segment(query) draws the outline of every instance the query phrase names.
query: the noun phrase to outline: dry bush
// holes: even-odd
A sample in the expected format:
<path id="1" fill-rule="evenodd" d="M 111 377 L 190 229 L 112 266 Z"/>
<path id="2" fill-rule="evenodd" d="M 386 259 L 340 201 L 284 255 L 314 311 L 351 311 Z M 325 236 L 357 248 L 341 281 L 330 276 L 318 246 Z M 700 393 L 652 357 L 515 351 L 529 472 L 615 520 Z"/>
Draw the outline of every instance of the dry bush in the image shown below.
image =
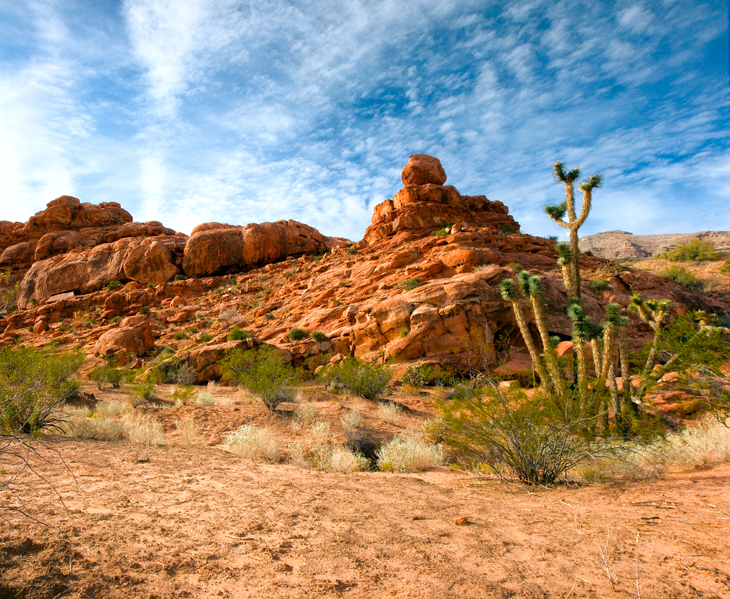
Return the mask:
<path id="1" fill-rule="evenodd" d="M 122 428 L 125 436 L 129 442 L 137 460 L 141 462 L 149 461 L 152 449 L 155 446 L 164 445 L 165 441 L 164 431 L 161 424 L 153 417 L 135 412 L 124 417 L 121 421 Z"/>
<path id="2" fill-rule="evenodd" d="M 329 424 L 321 421 L 314 421 L 300 443 L 289 444 L 290 462 L 301 467 L 314 468 L 322 471 L 347 473 L 366 470 L 371 466 L 369 460 L 360 454 L 340 445 L 333 443 Z"/>
<path id="3" fill-rule="evenodd" d="M 701 468 L 730 462 L 730 429 L 713 417 L 708 416 L 679 432 L 643 445 L 629 444 L 617 447 L 613 455 L 586 462 L 576 469 L 579 475 L 589 480 L 601 480 L 607 478 L 621 477 L 635 479 L 642 479 L 660 477 L 670 470 L 678 468 Z"/>
<path id="4" fill-rule="evenodd" d="M 360 429 L 363 425 L 363 414 L 358 410 L 349 410 L 346 415 L 340 418 L 344 430 L 346 434 L 351 434 Z"/>
<path id="5" fill-rule="evenodd" d="M 421 471 L 433 467 L 443 465 L 445 461 L 444 453 L 440 446 L 429 444 L 420 439 L 398 435 L 387 444 L 381 447 L 377 452 L 378 458 L 377 463 L 379 468 L 384 471 L 401 472 L 408 472 Z"/>
<path id="6" fill-rule="evenodd" d="M 308 429 L 316 422 L 318 415 L 318 410 L 316 406 L 306 403 L 300 403 L 295 410 L 294 415 L 294 419 L 292 422 L 292 429 L 296 431 Z"/>
<path id="7" fill-rule="evenodd" d="M 379 405 L 376 411 L 376 417 L 392 425 L 398 425 L 400 421 L 402 413 L 401 408 L 396 404 L 391 402 L 386 402 Z"/>
<path id="8" fill-rule="evenodd" d="M 218 315 L 218 319 L 232 324 L 236 324 L 244 321 L 246 318 L 234 309 L 230 308 L 223 311 Z"/>
<path id="9" fill-rule="evenodd" d="M 260 428 L 253 425 L 243 425 L 233 433 L 229 434 L 224 441 L 223 448 L 228 451 L 250 459 L 261 459 L 271 462 L 278 462 L 280 458 L 280 442 L 278 436 L 273 430 L 266 428 Z"/>
<path id="10" fill-rule="evenodd" d="M 89 408 L 84 407 L 64 406 L 64 423 L 61 428 L 64 435 L 71 437 L 101 441 L 120 441 L 124 436 L 123 426 L 117 417 L 131 410 L 130 405 L 112 401 L 99 401 L 93 411 Z"/>
<path id="11" fill-rule="evenodd" d="M 214 396 L 208 392 L 201 392 L 199 391 L 197 395 L 195 403 L 198 405 L 211 406 L 216 404 Z"/>
<path id="12" fill-rule="evenodd" d="M 181 444 L 184 446 L 193 446 L 197 447 L 202 445 L 203 441 L 198 432 L 198 427 L 193 418 L 191 417 L 186 417 L 179 420 L 175 420 L 174 423 L 181 436 Z"/>

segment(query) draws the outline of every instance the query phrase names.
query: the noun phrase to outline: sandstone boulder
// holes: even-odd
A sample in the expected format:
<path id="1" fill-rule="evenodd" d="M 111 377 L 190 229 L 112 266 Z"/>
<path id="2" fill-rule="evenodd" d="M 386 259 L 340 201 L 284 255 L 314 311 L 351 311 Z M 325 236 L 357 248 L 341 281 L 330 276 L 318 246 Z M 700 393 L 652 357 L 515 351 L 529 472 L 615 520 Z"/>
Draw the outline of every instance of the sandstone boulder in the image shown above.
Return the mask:
<path id="1" fill-rule="evenodd" d="M 57 231 L 49 233 L 40 238 L 36 247 L 34 258 L 35 261 L 42 260 L 56 254 L 66 253 L 71 251 L 86 244 L 88 239 L 78 231 L 67 230 L 65 231 Z"/>
<path id="2" fill-rule="evenodd" d="M 446 174 L 440 162 L 437 158 L 424 154 L 415 154 L 410 156 L 409 161 L 402 170 L 401 178 L 404 185 L 422 185 L 431 183 L 438 185 L 442 185 L 446 182 L 447 178 Z"/>
<path id="3" fill-rule="evenodd" d="M 16 244 L 6 248 L 0 255 L 0 267 L 7 268 L 21 268 L 26 267 L 33 263 L 35 255 L 36 245 L 36 241 L 29 241 Z"/>
<path id="4" fill-rule="evenodd" d="M 162 244 L 156 241 L 149 242 L 145 241 L 129 252 L 124 261 L 123 266 L 126 277 L 144 284 L 151 284 L 156 286 L 166 282 L 179 272 L 177 267 L 172 264 L 169 250 Z"/>
<path id="5" fill-rule="evenodd" d="M 99 337 L 94 348 L 94 354 L 99 357 L 110 357 L 123 352 L 128 356 L 142 356 L 147 352 L 154 348 L 154 340 L 150 324 L 146 322 L 135 326 L 121 327 L 107 331 Z"/>

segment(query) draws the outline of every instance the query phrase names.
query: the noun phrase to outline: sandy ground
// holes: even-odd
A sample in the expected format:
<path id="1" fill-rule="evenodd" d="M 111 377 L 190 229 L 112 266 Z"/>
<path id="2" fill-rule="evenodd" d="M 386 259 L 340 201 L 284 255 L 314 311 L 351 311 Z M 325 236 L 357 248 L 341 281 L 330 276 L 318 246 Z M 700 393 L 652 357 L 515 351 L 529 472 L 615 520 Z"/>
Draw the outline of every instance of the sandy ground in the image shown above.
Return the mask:
<path id="1" fill-rule="evenodd" d="M 127 444 L 47 437 L 46 461 L 34 460 L 37 472 L 53 483 L 58 496 L 42 480 L 27 472 L 21 482 L 27 511 L 44 524 L 5 511 L 0 527 L 0 597 L 46 598 L 299 597 L 407 597 L 430 598 L 485 597 L 730 597 L 730 466 L 673 475 L 651 482 L 619 482 L 578 487 L 532 488 L 484 480 L 447 468 L 406 475 L 379 473 L 334 474 L 315 472 L 293 466 L 255 463 L 213 448 L 158 447 L 147 464 L 136 462 Z M 470 524 L 457 527 L 453 519 L 466 516 Z"/>

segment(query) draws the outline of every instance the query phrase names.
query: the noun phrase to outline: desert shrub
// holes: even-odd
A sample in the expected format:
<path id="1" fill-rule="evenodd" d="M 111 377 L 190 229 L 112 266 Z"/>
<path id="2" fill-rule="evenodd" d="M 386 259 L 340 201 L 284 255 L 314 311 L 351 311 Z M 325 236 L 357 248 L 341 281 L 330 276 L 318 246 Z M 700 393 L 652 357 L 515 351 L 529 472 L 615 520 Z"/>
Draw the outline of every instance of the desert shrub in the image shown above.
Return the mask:
<path id="1" fill-rule="evenodd" d="M 12 437 L 20 433 L 39 433 L 45 430 L 58 429 L 64 417 L 60 411 L 64 404 L 78 395 L 80 383 L 72 377 L 82 365 L 84 358 L 83 354 L 76 352 L 53 354 L 36 348 L 15 347 L 0 349 L 0 438 L 7 436 Z"/>
<path id="2" fill-rule="evenodd" d="M 382 471 L 399 472 L 408 472 L 421 471 L 433 467 L 443 465 L 446 460 L 443 451 L 439 445 L 431 445 L 417 438 L 398 435 L 387 444 L 381 447 L 377 452 L 377 465 Z"/>
<path id="3" fill-rule="evenodd" d="M 589 288 L 595 293 L 601 293 L 610 289 L 610 284 L 608 280 L 604 278 L 597 278 L 592 280 L 588 284 Z"/>
<path id="4" fill-rule="evenodd" d="M 309 333 L 304 328 L 295 327 L 290 330 L 288 334 L 289 341 L 297 341 L 302 340 L 308 337 Z"/>
<path id="5" fill-rule="evenodd" d="M 247 339 L 251 335 L 247 331 L 240 328 L 235 325 L 228 334 L 226 338 L 227 341 L 238 341 Z"/>
<path id="6" fill-rule="evenodd" d="M 257 350 L 234 350 L 225 357 L 221 364 L 223 376 L 228 380 L 236 382 L 256 397 L 262 400 L 269 410 L 274 411 L 282 402 L 291 401 L 293 394 L 290 386 L 297 378 L 295 370 L 291 365 L 283 364 L 274 349 L 268 346 Z"/>
<path id="7" fill-rule="evenodd" d="M 274 319 L 274 315 L 270 312 L 266 312 L 263 316 L 265 320 L 272 320 Z"/>
<path id="8" fill-rule="evenodd" d="M 219 313 L 218 318 L 219 320 L 227 322 L 234 324 L 244 321 L 246 318 L 234 309 L 230 308 Z"/>
<path id="9" fill-rule="evenodd" d="M 152 401 L 155 399 L 155 383 L 150 381 L 140 381 L 133 386 L 132 393 L 130 400 L 133 406 L 136 407 Z"/>
<path id="10" fill-rule="evenodd" d="M 420 285 L 420 277 L 414 277 L 404 281 L 399 284 L 399 286 L 407 290 L 412 290 L 416 288 Z"/>
<path id="11" fill-rule="evenodd" d="M 97 388 L 101 390 L 104 384 L 109 384 L 113 388 L 120 388 L 123 383 L 130 377 L 130 370 L 122 368 L 116 368 L 110 365 L 103 365 L 96 368 L 89 373 L 89 379 L 93 381 L 97 384 Z"/>
<path id="12" fill-rule="evenodd" d="M 340 421 L 346 434 L 350 435 L 361 428 L 363 425 L 363 418 L 362 413 L 358 410 L 349 410 L 346 415 L 340 418 Z"/>
<path id="13" fill-rule="evenodd" d="M 207 392 L 198 392 L 195 401 L 196 405 L 209 406 L 215 405 L 215 401 L 214 397 L 211 393 Z"/>
<path id="14" fill-rule="evenodd" d="M 112 324 L 113 323 L 116 324 L 120 323 L 122 319 L 121 316 L 116 316 L 111 319 Z"/>
<path id="15" fill-rule="evenodd" d="M 191 386 L 178 386 L 171 394 L 176 406 L 192 405 L 195 401 L 197 396 L 197 390 Z"/>
<path id="16" fill-rule="evenodd" d="M 174 422 L 176 429 L 180 432 L 181 440 L 181 444 L 184 446 L 198 446 L 202 445 L 202 439 L 199 434 L 198 427 L 193 418 L 188 416 L 184 418 L 175 420 Z"/>
<path id="17" fill-rule="evenodd" d="M 425 365 L 420 361 L 409 365 L 399 379 L 403 385 L 409 385 L 416 388 L 424 387 L 430 383 L 434 375 L 433 367 Z"/>
<path id="18" fill-rule="evenodd" d="M 328 382 L 338 382 L 351 391 L 361 397 L 372 400 L 377 398 L 383 393 L 389 382 L 392 374 L 388 366 L 362 362 L 353 357 L 325 370 L 324 379 Z"/>
<path id="19" fill-rule="evenodd" d="M 399 424 L 402 414 L 402 410 L 398 405 L 392 402 L 384 402 L 379 405 L 376 411 L 376 417 L 385 422 L 395 425 Z"/>
<path id="20" fill-rule="evenodd" d="M 450 227 L 444 227 L 444 228 L 431 232 L 431 236 L 438 237 L 443 237 L 448 235 L 450 230 Z"/>
<path id="21" fill-rule="evenodd" d="M 330 339 L 323 332 L 319 331 L 315 331 L 311 333 L 311 337 L 316 341 L 320 343 L 328 341 Z"/>
<path id="22" fill-rule="evenodd" d="M 187 276 L 181 274 L 177 274 L 173 277 L 173 281 L 182 281 L 186 280 Z"/>
<path id="23" fill-rule="evenodd" d="M 566 417 L 556 398 L 545 398 L 539 395 L 529 398 L 521 389 L 510 389 L 507 394 L 495 386 L 489 386 L 485 393 L 474 398 L 457 400 L 441 406 L 441 415 L 444 425 L 444 441 L 459 454 L 476 465 L 485 465 L 502 478 L 514 473 L 521 482 L 529 484 L 550 484 L 583 461 L 601 453 L 601 446 L 586 438 L 587 424 L 585 420 Z"/>
<path id="24" fill-rule="evenodd" d="M 730 275 L 730 260 L 726 260 L 723 264 L 719 269 L 720 273 L 727 275 Z"/>
<path id="25" fill-rule="evenodd" d="M 370 469 L 370 461 L 361 454 L 349 448 L 333 443 L 331 437 L 329 424 L 321 421 L 314 421 L 310 426 L 304 438 L 298 443 L 289 444 L 289 452 L 292 463 L 306 467 L 313 467 L 319 470 L 345 473 Z"/>
<path id="26" fill-rule="evenodd" d="M 357 453 L 346 447 L 334 445 L 327 447 L 325 451 L 320 452 L 317 466 L 319 470 L 330 472 L 350 473 L 368 470 L 370 466 L 370 461 L 361 454 Z"/>
<path id="27" fill-rule="evenodd" d="M 188 336 L 185 332 L 181 331 L 180 331 L 176 333 L 175 334 L 173 338 L 178 341 L 188 338 Z"/>
<path id="28" fill-rule="evenodd" d="M 72 406 L 68 406 L 64 409 L 65 415 L 65 421 L 62 426 L 63 434 L 71 437 L 101 441 L 120 441 L 124 435 L 123 426 L 117 417 L 130 410 L 129 406 L 118 402 L 102 401 L 97 403 L 93 411 L 87 407 L 79 408 Z"/>
<path id="29" fill-rule="evenodd" d="M 134 412 L 124 417 L 121 421 L 124 435 L 129 442 L 137 460 L 141 462 L 149 461 L 152 449 L 155 446 L 164 445 L 165 441 L 164 431 L 161 424 L 152 416 Z"/>
<path id="30" fill-rule="evenodd" d="M 310 428 L 313 423 L 316 422 L 319 414 L 317 407 L 311 404 L 305 403 L 300 403 L 295 410 L 292 425 L 293 430 L 304 430 Z"/>
<path id="31" fill-rule="evenodd" d="M 107 284 L 106 289 L 109 291 L 114 291 L 121 288 L 122 287 L 122 283 L 118 280 L 114 280 Z"/>
<path id="32" fill-rule="evenodd" d="M 148 306 L 142 306 L 141 308 L 140 306 L 139 313 L 141 315 L 148 315 L 150 312 L 150 307 Z"/>
<path id="33" fill-rule="evenodd" d="M 280 458 L 280 444 L 279 439 L 275 432 L 267 428 L 260 428 L 253 425 L 244 425 L 226 437 L 223 443 L 224 449 L 246 458 L 253 459 L 261 459 L 271 462 L 278 462 Z"/>
<path id="34" fill-rule="evenodd" d="M 205 343 L 211 341 L 214 337 L 214 335 L 210 333 L 204 332 L 199 335 L 198 339 L 198 342 Z"/>
<path id="35" fill-rule="evenodd" d="M 692 272 L 681 266 L 677 265 L 674 265 L 667 268 L 661 272 L 661 275 L 687 288 L 696 289 L 700 288 L 702 284 Z"/>
<path id="36" fill-rule="evenodd" d="M 710 261 L 719 259 L 720 255 L 715 249 L 713 244 L 708 241 L 701 241 L 697 239 L 693 240 L 670 251 L 669 251 L 658 256 L 668 260 L 677 262 L 686 261 Z"/>
<path id="37" fill-rule="evenodd" d="M 521 271 L 523 270 L 522 266 L 519 263 L 515 262 L 511 262 L 506 265 L 507 269 L 508 268 L 516 270 Z"/>
<path id="38" fill-rule="evenodd" d="M 346 252 L 349 255 L 356 255 L 358 252 L 357 248 L 353 246 L 347 249 Z"/>
<path id="39" fill-rule="evenodd" d="M 516 230 L 514 226 L 508 224 L 504 224 L 499 227 L 501 232 L 502 232 L 508 235 L 513 234 Z"/>

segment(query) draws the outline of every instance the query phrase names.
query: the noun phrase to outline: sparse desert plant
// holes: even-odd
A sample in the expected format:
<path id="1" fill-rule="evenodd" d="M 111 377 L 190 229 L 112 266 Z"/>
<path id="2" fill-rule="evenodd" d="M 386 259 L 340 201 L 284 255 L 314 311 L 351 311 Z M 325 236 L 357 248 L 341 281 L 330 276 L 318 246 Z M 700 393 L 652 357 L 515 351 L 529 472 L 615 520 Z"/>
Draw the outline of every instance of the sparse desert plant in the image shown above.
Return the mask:
<path id="1" fill-rule="evenodd" d="M 219 320 L 233 324 L 239 323 L 245 320 L 245 317 L 236 310 L 232 308 L 229 308 L 219 313 L 218 318 Z"/>
<path id="2" fill-rule="evenodd" d="M 182 331 L 178 331 L 180 332 L 175 333 L 173 338 L 178 341 L 188 338 L 188 334 Z"/>
<path id="3" fill-rule="evenodd" d="M 434 371 L 433 367 L 424 364 L 420 361 L 412 364 L 409 364 L 403 374 L 401 375 L 400 380 L 403 385 L 409 385 L 415 388 L 420 388 L 429 384 L 434 376 Z"/>
<path id="4" fill-rule="evenodd" d="M 123 382 L 129 378 L 130 372 L 128 369 L 116 368 L 110 365 L 103 365 L 91 371 L 89 375 L 89 379 L 95 382 L 99 390 L 102 390 L 104 383 L 109 384 L 113 388 L 120 388 Z"/>
<path id="5" fill-rule="evenodd" d="M 197 394 L 197 390 L 192 386 L 183 385 L 185 386 L 178 386 L 171 394 L 176 406 L 192 405 L 195 401 Z"/>
<path id="6" fill-rule="evenodd" d="M 376 417 L 383 421 L 393 425 L 398 425 L 400 422 L 402 414 L 401 408 L 396 404 L 392 402 L 384 402 L 379 405 L 376 411 Z"/>
<path id="7" fill-rule="evenodd" d="M 204 332 L 199 335 L 197 341 L 202 343 L 206 343 L 210 341 L 214 338 L 214 335 L 210 333 Z"/>
<path id="8" fill-rule="evenodd" d="M 283 364 L 275 350 L 270 347 L 264 347 L 257 350 L 251 350 L 243 351 L 239 349 L 228 353 L 220 365 L 225 379 L 236 382 L 256 397 L 262 400 L 272 413 L 283 402 L 291 401 L 293 394 L 291 384 L 298 378 L 294 369 L 290 364 Z"/>
<path id="9" fill-rule="evenodd" d="M 440 446 L 429 444 L 420 439 L 413 437 L 398 435 L 377 451 L 377 465 L 382 471 L 397 472 L 416 472 L 443 465 L 445 461 L 445 455 Z"/>
<path id="10" fill-rule="evenodd" d="M 504 224 L 499 227 L 500 231 L 507 235 L 510 235 L 516 232 L 516 228 L 512 225 L 508 224 Z"/>
<path id="11" fill-rule="evenodd" d="M 119 281 L 115 280 L 108 283 L 106 287 L 107 291 L 114 291 L 121 288 L 123 284 Z"/>
<path id="12" fill-rule="evenodd" d="M 448 235 L 450 231 L 450 226 L 431 232 L 431 236 L 438 237 L 444 237 Z"/>
<path id="13" fill-rule="evenodd" d="M 363 427 L 363 414 L 358 410 L 349 410 L 340 420 L 344 430 L 347 435 L 351 435 Z"/>
<path id="14" fill-rule="evenodd" d="M 176 428 L 179 432 L 181 437 L 181 444 L 184 446 L 198 446 L 202 445 L 202 439 L 199 434 L 197 425 L 194 419 L 188 416 L 181 419 L 176 419 L 174 422 Z"/>
<path id="15" fill-rule="evenodd" d="M 363 398 L 372 400 L 378 398 L 386 388 L 392 375 L 390 370 L 387 366 L 380 364 L 371 364 L 359 361 L 355 358 L 350 358 L 333 367 L 327 368 L 322 378 L 329 382 L 338 382 L 351 391 Z"/>
<path id="16" fill-rule="evenodd" d="M 156 446 L 164 445 L 165 441 L 164 431 L 161 424 L 152 416 L 134 412 L 124 417 L 121 421 L 123 430 L 125 436 L 129 442 L 137 461 L 142 462 L 149 461 L 151 454 L 152 448 Z"/>
<path id="17" fill-rule="evenodd" d="M 234 326 L 227 335 L 226 340 L 229 341 L 238 341 L 247 339 L 251 335 L 247 331 L 240 328 L 236 326 Z"/>
<path id="18" fill-rule="evenodd" d="M 720 273 L 727 275 L 730 275 L 730 260 L 726 260 L 720 268 Z"/>
<path id="19" fill-rule="evenodd" d="M 370 466 L 370 461 L 362 455 L 342 446 L 333 445 L 327 447 L 325 451 L 320 452 L 319 458 L 317 466 L 319 470 L 330 472 L 350 473 L 368 470 Z"/>
<path id="20" fill-rule="evenodd" d="M 215 405 L 215 398 L 211 393 L 207 392 L 198 392 L 194 402 L 198 405 L 206 406 L 210 406 Z"/>
<path id="21" fill-rule="evenodd" d="M 149 403 L 155 399 L 155 383 L 151 381 L 141 381 L 134 384 L 132 391 L 132 396 L 130 397 L 130 401 L 133 407 L 137 407 L 146 403 Z"/>
<path id="22" fill-rule="evenodd" d="M 64 410 L 65 414 L 65 422 L 62 426 L 64 435 L 71 437 L 101 441 L 119 441 L 124 437 L 123 427 L 117 416 L 124 412 L 118 410 L 117 405 L 126 411 L 130 408 L 117 402 L 102 401 L 97 403 L 93 411 L 89 408 L 79 408 L 67 405 Z"/>
<path id="23" fill-rule="evenodd" d="M 409 291 L 414 289 L 419 286 L 421 281 L 419 277 L 414 277 L 405 280 L 399 284 L 399 286 Z"/>
<path id="24" fill-rule="evenodd" d="M 252 425 L 243 425 L 234 432 L 228 435 L 224 441 L 223 448 L 228 451 L 250 459 L 260 459 L 271 462 L 278 462 L 280 458 L 280 443 L 279 438 L 273 430 L 266 428 L 262 428 Z"/>
<path id="25" fill-rule="evenodd" d="M 113 324 L 117 324 L 121 322 L 122 319 L 121 316 L 116 316 L 112 318 L 111 321 Z"/>
<path id="26" fill-rule="evenodd" d="M 610 283 L 607 279 L 603 278 L 597 278 L 592 280 L 588 284 L 589 288 L 595 293 L 601 293 L 610 290 Z"/>
<path id="27" fill-rule="evenodd" d="M 139 313 L 141 315 L 148 315 L 150 312 L 150 307 L 148 306 L 142 306 L 141 308 L 140 306 Z"/>
<path id="28" fill-rule="evenodd" d="M 323 332 L 319 331 L 315 331 L 311 333 L 311 337 L 316 341 L 320 343 L 322 343 L 327 341 L 330 339 Z"/>
<path id="29" fill-rule="evenodd" d="M 309 336 L 309 332 L 302 328 L 296 327 L 289 330 L 288 337 L 290 341 L 297 341 L 305 339 Z"/>
<path id="30" fill-rule="evenodd" d="M 315 405 L 307 403 L 299 403 L 294 412 L 294 418 L 292 424 L 292 428 L 295 430 L 302 430 L 310 428 L 312 424 L 316 422 L 319 412 Z"/>
<path id="31" fill-rule="evenodd" d="M 693 273 L 682 266 L 677 265 L 673 265 L 668 267 L 661 272 L 661 275 L 685 287 L 692 289 L 697 289 L 701 288 L 702 284 Z"/>
<path id="32" fill-rule="evenodd" d="M 20 291 L 20 284 L 19 280 L 14 286 L 10 284 L 12 277 L 12 272 L 8 270 L 4 272 L 0 272 L 0 314 L 5 314 L 13 311 L 16 306 L 16 301 Z"/>
<path id="33" fill-rule="evenodd" d="M 674 249 L 659 255 L 657 257 L 666 259 L 670 261 L 678 262 L 687 261 L 712 261 L 720 259 L 720 254 L 716 250 L 713 244 L 709 241 L 701 241 L 698 239 L 694 239 L 689 242 Z"/>

